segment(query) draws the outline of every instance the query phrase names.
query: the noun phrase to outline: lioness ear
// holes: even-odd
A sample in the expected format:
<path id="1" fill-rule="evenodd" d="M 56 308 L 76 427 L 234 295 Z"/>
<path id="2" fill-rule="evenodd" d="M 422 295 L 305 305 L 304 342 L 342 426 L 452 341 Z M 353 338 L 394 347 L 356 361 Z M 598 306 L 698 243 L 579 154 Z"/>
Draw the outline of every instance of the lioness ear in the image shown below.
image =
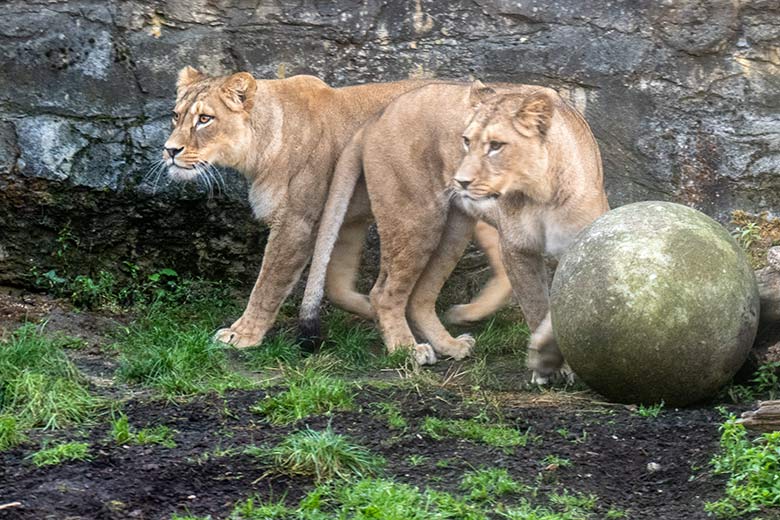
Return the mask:
<path id="1" fill-rule="evenodd" d="M 473 108 L 484 102 L 490 97 L 496 94 L 495 90 L 485 85 L 479 80 L 475 80 L 471 85 L 469 96 L 469 105 Z"/>
<path id="2" fill-rule="evenodd" d="M 186 87 L 204 78 L 206 76 L 191 66 L 187 66 L 180 70 L 178 76 L 177 89 L 181 89 Z"/>
<path id="3" fill-rule="evenodd" d="M 257 87 L 255 78 L 250 74 L 246 72 L 241 72 L 232 75 L 226 79 L 222 87 L 222 98 L 228 108 L 234 111 L 248 110 L 252 107 L 254 100 L 254 94 Z"/>
<path id="4" fill-rule="evenodd" d="M 525 98 L 516 114 L 517 129 L 522 134 L 528 137 L 536 135 L 545 136 L 549 128 L 553 113 L 553 102 L 547 93 L 537 93 Z"/>

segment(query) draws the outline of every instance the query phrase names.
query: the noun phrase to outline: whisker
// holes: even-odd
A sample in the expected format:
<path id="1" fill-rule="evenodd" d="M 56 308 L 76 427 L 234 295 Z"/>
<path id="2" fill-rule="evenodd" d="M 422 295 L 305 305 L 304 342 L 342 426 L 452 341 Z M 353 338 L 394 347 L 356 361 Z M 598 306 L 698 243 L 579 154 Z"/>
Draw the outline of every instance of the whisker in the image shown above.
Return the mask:
<path id="1" fill-rule="evenodd" d="M 209 163 L 205 163 L 207 168 L 212 174 L 216 181 L 221 194 L 227 194 L 227 189 L 225 181 L 221 170 Z"/>

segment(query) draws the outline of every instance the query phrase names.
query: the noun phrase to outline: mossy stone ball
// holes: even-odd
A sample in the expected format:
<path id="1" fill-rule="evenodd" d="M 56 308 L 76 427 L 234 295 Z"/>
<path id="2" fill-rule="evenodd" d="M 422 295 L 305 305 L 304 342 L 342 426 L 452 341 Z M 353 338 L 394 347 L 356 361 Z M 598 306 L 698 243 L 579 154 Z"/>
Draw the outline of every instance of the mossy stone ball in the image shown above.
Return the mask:
<path id="1" fill-rule="evenodd" d="M 550 305 L 553 329 L 561 351 L 573 370 L 586 384 L 616 402 L 650 404 L 662 402 L 672 406 L 685 406 L 711 397 L 732 378 L 745 361 L 755 338 L 759 313 L 759 296 L 754 274 L 742 249 L 722 226 L 701 212 L 678 204 L 654 201 L 630 204 L 608 212 L 582 231 L 561 258 L 552 284 Z"/>

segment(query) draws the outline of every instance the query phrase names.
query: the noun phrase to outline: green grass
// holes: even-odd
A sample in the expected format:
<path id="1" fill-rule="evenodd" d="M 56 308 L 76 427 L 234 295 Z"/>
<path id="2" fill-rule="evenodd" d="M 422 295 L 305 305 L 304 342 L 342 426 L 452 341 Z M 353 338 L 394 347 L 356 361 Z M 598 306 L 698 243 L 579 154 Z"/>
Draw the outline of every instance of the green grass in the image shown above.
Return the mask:
<path id="1" fill-rule="evenodd" d="M 10 449 L 20 444 L 26 440 L 26 437 L 15 417 L 8 415 L 0 415 L 0 452 Z"/>
<path id="2" fill-rule="evenodd" d="M 271 501 L 264 501 L 258 497 L 250 497 L 244 501 L 237 503 L 228 519 L 233 520 L 271 520 L 292 518 L 294 512 L 285 505 L 283 500 L 275 502 Z"/>
<path id="3" fill-rule="evenodd" d="M 460 489 L 466 492 L 468 500 L 481 502 L 486 501 L 492 502 L 496 499 L 505 495 L 527 491 L 527 487 L 511 478 L 506 470 L 501 468 L 491 468 L 487 469 L 480 469 L 467 473 L 463 478 L 460 485 Z"/>
<path id="4" fill-rule="evenodd" d="M 44 335 L 39 327 L 29 324 L 18 328 L 7 341 L 0 342 L 0 414 L 13 416 L 17 422 L 17 427 L 22 430 L 35 427 L 54 429 L 85 422 L 91 420 L 104 403 L 91 394 L 83 377 L 63 352 L 64 345 L 72 344 L 72 340 L 50 338 Z"/>
<path id="5" fill-rule="evenodd" d="M 70 461 L 80 461 L 89 460 L 91 457 L 89 453 L 89 444 L 81 442 L 70 442 L 43 449 L 31 455 L 32 462 L 39 467 L 54 465 Z"/>
<path id="6" fill-rule="evenodd" d="M 647 418 L 656 418 L 662 412 L 664 405 L 663 400 L 662 402 L 652 405 L 645 406 L 640 404 L 635 412 L 639 416 Z"/>
<path id="7" fill-rule="evenodd" d="M 125 329 L 118 339 L 116 347 L 121 354 L 117 374 L 121 380 L 154 388 L 167 396 L 182 396 L 210 392 L 222 392 L 229 389 L 246 388 L 253 386 L 248 379 L 230 370 L 225 347 L 212 341 L 212 335 L 225 312 L 224 305 L 216 301 L 212 305 L 207 301 L 198 301 L 182 306 L 173 306 L 160 303 L 151 305 L 139 320 Z"/>
<path id="8" fill-rule="evenodd" d="M 166 426 L 161 425 L 151 428 L 146 428 L 136 431 L 130 425 L 127 416 L 122 413 L 112 419 L 111 426 L 111 436 L 115 443 L 125 445 L 129 444 L 144 445 L 156 444 L 169 448 L 174 448 L 176 445 L 172 430 Z"/>
<path id="9" fill-rule="evenodd" d="M 375 354 L 372 349 L 382 344 L 381 336 L 376 326 L 339 309 L 331 308 L 325 317 L 327 337 L 323 346 L 323 350 L 339 359 L 346 370 L 364 370 L 373 368 L 382 364 L 383 356 Z"/>
<path id="10" fill-rule="evenodd" d="M 251 410 L 264 416 L 273 424 L 288 424 L 315 414 L 324 414 L 351 409 L 353 405 L 354 394 L 350 386 L 346 381 L 330 375 L 310 366 L 304 366 L 300 369 L 291 369 L 286 372 L 288 388 L 276 395 L 268 396 L 253 406 Z"/>
<path id="11" fill-rule="evenodd" d="M 524 357 L 525 350 L 530 334 L 527 324 L 518 318 L 518 310 L 509 308 L 501 311 L 491 318 L 475 337 L 476 343 L 475 356 L 490 356 L 504 354 L 513 354 Z M 521 357 L 519 362 L 524 361 Z"/>
<path id="12" fill-rule="evenodd" d="M 721 427 L 720 452 L 711 461 L 715 473 L 728 475 L 729 479 L 726 488 L 726 496 L 719 501 L 707 503 L 705 507 L 706 511 L 722 518 L 733 518 L 770 509 L 780 508 L 780 432 L 765 433 L 751 440 L 745 427 L 736 422 L 736 418 L 732 414 Z"/>
<path id="13" fill-rule="evenodd" d="M 261 346 L 252 348 L 245 350 L 243 354 L 245 363 L 249 369 L 259 371 L 271 368 L 277 368 L 281 366 L 291 366 L 297 364 L 302 358 L 300 347 L 296 342 L 292 331 L 288 330 L 282 330 L 271 337 L 263 341 Z"/>
<path id="14" fill-rule="evenodd" d="M 483 418 L 447 420 L 429 416 L 425 418 L 422 427 L 424 433 L 437 440 L 445 438 L 459 438 L 482 443 L 500 448 L 506 453 L 512 453 L 517 446 L 525 446 L 532 438 L 529 430 L 524 433 L 505 425 L 489 423 Z"/>
<path id="15" fill-rule="evenodd" d="M 261 453 L 269 460 L 274 472 L 279 474 L 313 476 L 317 483 L 337 478 L 348 479 L 355 477 L 359 478 L 374 475 L 383 464 L 383 460 L 366 449 L 354 444 L 346 437 L 335 433 L 329 427 L 322 431 L 307 429 L 289 435 L 278 445 Z"/>
<path id="16" fill-rule="evenodd" d="M 296 518 L 307 520 L 337 518 L 355 520 L 430 520 L 449 519 L 472 520 L 487 520 L 488 516 L 477 507 L 470 505 L 461 498 L 442 492 L 430 490 L 421 491 L 419 488 L 390 480 L 369 478 L 340 486 L 321 486 L 312 491 L 301 503 L 298 509 Z"/>

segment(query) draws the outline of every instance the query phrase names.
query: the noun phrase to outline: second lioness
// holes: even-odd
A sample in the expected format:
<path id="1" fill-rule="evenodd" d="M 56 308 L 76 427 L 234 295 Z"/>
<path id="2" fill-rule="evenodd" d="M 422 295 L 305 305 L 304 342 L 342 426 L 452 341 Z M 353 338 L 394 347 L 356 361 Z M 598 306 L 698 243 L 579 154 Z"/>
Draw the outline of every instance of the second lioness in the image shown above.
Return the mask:
<path id="1" fill-rule="evenodd" d="M 559 254 L 578 231 L 607 209 L 598 147 L 585 121 L 555 91 L 537 86 L 511 85 L 488 89 L 478 82 L 473 85 L 453 84 L 431 84 L 398 97 L 381 115 L 356 134 L 341 156 L 324 212 L 301 314 L 303 325 L 317 321 L 317 311 L 322 294 L 324 272 L 355 182 L 360 176 L 362 166 L 380 236 L 381 250 L 380 276 L 370 294 L 388 349 L 413 345 L 418 362 L 435 361 L 434 352 L 458 358 L 465 356 L 474 344 L 471 336 L 452 337 L 438 320 L 434 305 L 439 291 L 466 246 L 476 215 L 499 228 L 504 263 L 530 328 L 538 329 L 547 312 L 547 288 L 542 261 L 543 253 Z M 540 363 L 539 355 L 528 357 L 539 381 L 562 366 L 560 356 L 549 355 L 550 363 Z M 417 343 L 407 321 L 407 312 L 417 331 L 431 343 Z M 547 335 L 536 335 L 539 344 L 554 350 Z M 407 138 L 409 128 L 415 128 L 414 139 Z"/>
<path id="2" fill-rule="evenodd" d="M 269 224 L 270 232 L 260 272 L 243 315 L 229 327 L 217 332 L 216 339 L 241 347 L 259 344 L 273 323 L 279 308 L 299 277 L 310 257 L 321 212 L 325 202 L 334 166 L 343 148 L 357 129 L 398 95 L 425 84 L 417 81 L 364 85 L 334 89 L 312 76 L 298 76 L 281 80 L 257 80 L 246 72 L 220 77 L 210 77 L 188 66 L 179 73 L 172 131 L 165 145 L 163 156 L 173 179 L 191 180 L 208 171 L 212 165 L 231 167 L 245 175 L 250 185 L 249 200 L 257 218 Z M 349 213 L 354 216 L 341 231 L 328 274 L 328 294 L 339 306 L 366 317 L 373 317 L 373 311 L 366 297 L 353 289 L 370 209 L 364 185 L 360 184 L 355 191 Z M 496 299 L 492 305 L 476 306 L 486 314 L 495 310 Z M 505 276 L 487 288 L 508 286 Z M 483 243 L 490 243 L 489 230 L 483 230 Z M 467 319 L 475 314 L 471 312 L 461 317 Z"/>

